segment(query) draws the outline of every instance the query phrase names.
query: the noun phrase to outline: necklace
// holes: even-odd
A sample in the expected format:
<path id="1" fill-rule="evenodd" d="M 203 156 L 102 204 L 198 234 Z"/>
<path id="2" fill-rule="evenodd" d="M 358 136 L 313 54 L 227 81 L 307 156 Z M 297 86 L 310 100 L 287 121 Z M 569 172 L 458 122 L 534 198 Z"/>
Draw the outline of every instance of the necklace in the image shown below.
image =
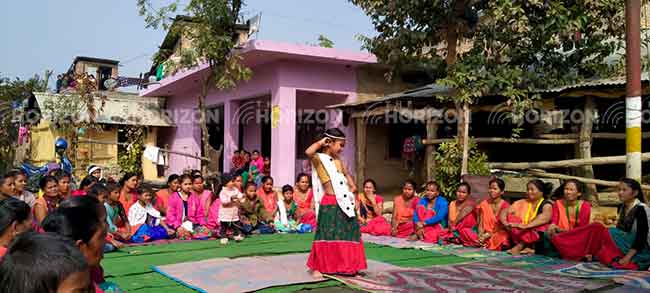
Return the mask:
<path id="1" fill-rule="evenodd" d="M 571 224 L 569 210 L 567 203 L 565 199 L 565 205 L 564 203 L 565 209 L 565 210 L 568 222 L 569 222 L 569 228 L 572 229 L 576 226 L 574 226 Z M 576 208 L 574 218 L 574 224 L 577 225 L 578 223 L 578 218 L 580 205 L 580 201 L 576 201 Z"/>

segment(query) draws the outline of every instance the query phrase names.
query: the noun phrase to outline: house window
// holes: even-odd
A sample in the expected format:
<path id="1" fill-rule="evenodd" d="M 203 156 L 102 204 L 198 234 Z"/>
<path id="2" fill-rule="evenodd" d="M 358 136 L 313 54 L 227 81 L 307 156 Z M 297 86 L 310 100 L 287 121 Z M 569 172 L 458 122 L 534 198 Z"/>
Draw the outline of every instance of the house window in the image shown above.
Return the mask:
<path id="1" fill-rule="evenodd" d="M 296 147 L 297 159 L 307 159 L 307 158 L 304 152 L 317 138 L 325 132 L 326 128 L 326 124 L 315 120 L 306 116 L 305 116 L 297 122 L 296 127 Z"/>

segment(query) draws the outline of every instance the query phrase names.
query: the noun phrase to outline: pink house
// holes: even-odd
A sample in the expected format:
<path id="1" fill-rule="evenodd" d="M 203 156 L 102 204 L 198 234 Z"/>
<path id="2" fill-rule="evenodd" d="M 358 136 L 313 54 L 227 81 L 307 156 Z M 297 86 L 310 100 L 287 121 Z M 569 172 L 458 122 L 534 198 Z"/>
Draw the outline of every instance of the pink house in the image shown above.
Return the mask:
<path id="1" fill-rule="evenodd" d="M 260 150 L 264 156 L 271 156 L 271 174 L 275 180 L 275 185 L 292 184 L 297 173 L 310 170 L 302 152 L 326 127 L 340 127 L 349 139 L 343 154 L 350 170 L 355 169 L 355 126 L 340 111 L 327 109 L 329 105 L 353 102 L 358 100 L 359 68 L 377 62 L 375 56 L 368 53 L 259 40 L 253 40 L 246 43 L 241 51 L 244 62 L 254 72 L 250 80 L 239 84 L 236 88 L 226 91 L 212 90 L 206 98 L 210 139 L 211 146 L 218 148 L 223 145 L 223 170 L 230 170 L 232 154 L 236 149 Z M 164 79 L 141 92 L 141 96 L 152 96 L 167 97 L 167 110 L 176 127 L 160 134 L 161 140 L 159 144 L 168 146 L 172 151 L 201 154 L 201 131 L 198 123 L 197 98 L 201 89 L 201 76 L 207 71 L 207 64 L 191 70 L 182 71 Z M 178 173 L 187 168 L 200 168 L 200 161 L 186 157 L 170 154 L 168 173 Z"/>

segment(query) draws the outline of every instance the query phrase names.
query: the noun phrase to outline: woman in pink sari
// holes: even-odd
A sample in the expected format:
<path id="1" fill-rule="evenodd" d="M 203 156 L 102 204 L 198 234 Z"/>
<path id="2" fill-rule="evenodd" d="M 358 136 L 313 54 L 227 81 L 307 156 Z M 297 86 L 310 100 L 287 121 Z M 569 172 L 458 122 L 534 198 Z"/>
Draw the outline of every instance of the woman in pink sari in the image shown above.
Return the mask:
<path id="1" fill-rule="evenodd" d="M 477 221 L 475 210 L 475 202 L 469 198 L 471 192 L 471 188 L 469 184 L 464 182 L 457 187 L 456 194 L 457 199 L 453 201 L 449 204 L 448 221 L 449 219 L 449 228 L 444 238 L 444 242 L 471 246 L 476 246 L 478 243 L 478 239 L 476 231 Z"/>
<path id="2" fill-rule="evenodd" d="M 376 185 L 375 181 L 371 179 L 366 179 L 363 185 L 363 193 L 360 193 L 357 197 L 357 216 L 361 226 L 361 232 L 377 236 L 389 236 L 391 233 L 391 224 L 382 216 L 384 199 L 382 197 L 376 194 Z"/>
<path id="3" fill-rule="evenodd" d="M 312 226 L 312 228 L 316 228 L 316 218 L 313 191 L 312 193 L 311 187 L 310 176 L 304 173 L 300 173 L 297 177 L 296 183 L 294 189 L 294 194 L 293 198 L 295 203 L 297 204 L 297 208 L 296 213 L 297 221 L 302 224 L 308 224 Z"/>

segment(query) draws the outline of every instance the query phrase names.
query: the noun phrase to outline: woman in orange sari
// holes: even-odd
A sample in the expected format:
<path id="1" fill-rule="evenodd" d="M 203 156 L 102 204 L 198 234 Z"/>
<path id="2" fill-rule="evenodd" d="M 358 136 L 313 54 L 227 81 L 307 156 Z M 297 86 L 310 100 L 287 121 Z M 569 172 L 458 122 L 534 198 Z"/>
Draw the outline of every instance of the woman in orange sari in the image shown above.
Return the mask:
<path id="1" fill-rule="evenodd" d="M 489 187 L 488 192 L 489 198 L 482 201 L 477 208 L 478 220 L 478 236 L 476 240 L 477 244 L 488 249 L 500 251 L 509 246 L 509 236 L 500 219 L 500 215 L 507 210 L 510 204 L 502 198 L 505 188 L 505 182 L 500 179 L 492 179 L 489 183 Z"/>
<path id="2" fill-rule="evenodd" d="M 360 193 L 357 197 L 357 216 L 361 226 L 360 230 L 362 233 L 366 233 L 377 236 L 389 236 L 391 233 L 391 226 L 388 222 L 382 215 L 384 201 L 382 197 L 376 194 L 376 185 L 375 181 L 371 179 L 364 180 L 363 189 L 363 193 Z"/>
<path id="3" fill-rule="evenodd" d="M 525 254 L 534 254 L 534 244 L 541 239 L 541 235 L 547 228 L 551 220 L 552 214 L 552 202 L 545 199 L 545 194 L 548 194 L 552 188 L 551 184 L 545 183 L 538 179 L 528 181 L 527 188 L 527 197 L 519 200 L 509 207 L 506 213 L 501 213 L 501 220 L 505 227 L 509 232 L 511 238 L 515 246 L 507 252 L 514 255 Z"/>
<path id="4" fill-rule="evenodd" d="M 476 227 L 477 223 L 475 209 L 475 202 L 469 198 L 471 191 L 470 184 L 463 182 L 457 187 L 456 194 L 457 199 L 453 201 L 449 204 L 448 214 L 449 228 L 446 232 L 443 238 L 445 242 L 470 246 L 475 246 L 477 238 L 476 233 Z"/>
<path id="5" fill-rule="evenodd" d="M 302 224 L 307 224 L 311 225 L 315 230 L 316 226 L 316 219 L 314 199 L 313 193 L 311 187 L 310 176 L 304 173 L 300 173 L 297 177 L 296 182 L 294 189 L 294 194 L 293 198 L 295 203 L 297 204 L 297 208 L 296 213 L 297 221 Z"/>
<path id="6" fill-rule="evenodd" d="M 416 182 L 407 179 L 403 185 L 402 195 L 397 196 L 394 200 L 394 208 L 391 223 L 391 234 L 393 237 L 406 238 L 415 233 L 415 226 L 413 218 L 416 206 L 418 201 L 415 195 Z"/>
<path id="7" fill-rule="evenodd" d="M 591 205 L 586 201 L 580 200 L 580 198 L 584 192 L 584 184 L 574 179 L 569 179 L 562 185 L 563 193 L 563 198 L 556 200 L 553 206 L 552 220 L 546 232 L 551 239 L 561 236 L 563 232 L 569 231 L 575 228 L 586 226 L 590 224 L 591 212 Z"/>

